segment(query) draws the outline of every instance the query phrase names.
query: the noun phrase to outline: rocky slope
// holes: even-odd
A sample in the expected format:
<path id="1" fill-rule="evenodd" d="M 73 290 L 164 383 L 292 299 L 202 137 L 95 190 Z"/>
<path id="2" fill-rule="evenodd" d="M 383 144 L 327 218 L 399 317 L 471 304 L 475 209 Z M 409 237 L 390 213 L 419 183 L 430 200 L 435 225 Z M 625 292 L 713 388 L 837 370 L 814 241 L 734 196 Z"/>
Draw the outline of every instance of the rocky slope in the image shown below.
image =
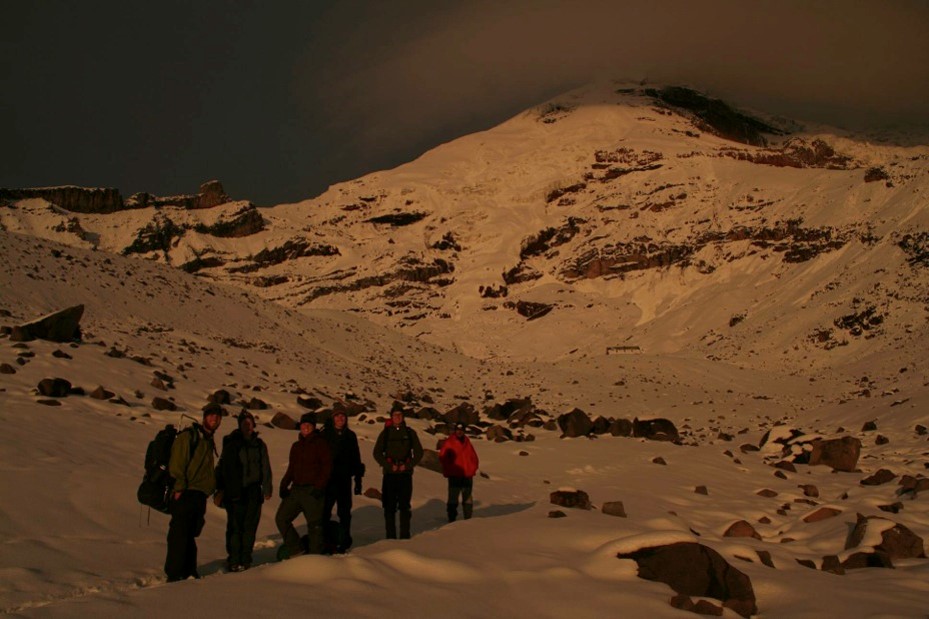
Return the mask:
<path id="1" fill-rule="evenodd" d="M 420 338 L 478 357 L 551 360 L 632 352 L 695 354 L 748 366 L 792 371 L 862 362 L 877 351 L 899 349 L 901 367 L 920 354 L 915 342 L 925 342 L 929 291 L 926 254 L 929 247 L 929 148 L 875 144 L 840 132 L 746 114 L 688 89 L 627 87 L 613 84 L 571 92 L 487 131 L 440 146 L 407 165 L 336 186 L 311 201 L 260 209 L 237 202 L 204 210 L 152 207 L 103 215 L 58 214 L 56 223 L 43 223 L 52 206 L 40 200 L 17 201 L 0 210 L 0 225 L 58 240 L 163 261 L 212 280 L 230 283 L 288 307 L 347 309 Z M 552 337 L 568 325 L 572 337 Z"/>

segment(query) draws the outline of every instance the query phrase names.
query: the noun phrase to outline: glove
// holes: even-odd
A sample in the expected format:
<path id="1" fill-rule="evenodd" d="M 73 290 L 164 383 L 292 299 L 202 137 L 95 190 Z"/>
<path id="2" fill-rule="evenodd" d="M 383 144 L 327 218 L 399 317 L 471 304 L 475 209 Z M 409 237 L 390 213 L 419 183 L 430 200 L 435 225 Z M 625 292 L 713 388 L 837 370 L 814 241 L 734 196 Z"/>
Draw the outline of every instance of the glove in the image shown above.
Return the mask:
<path id="1" fill-rule="evenodd" d="M 290 490 L 288 487 L 281 485 L 279 491 L 279 495 L 282 500 L 287 498 L 290 494 Z"/>
<path id="2" fill-rule="evenodd" d="M 362 479 L 361 477 L 357 477 L 355 478 L 354 489 L 354 495 L 361 495 L 362 493 Z"/>

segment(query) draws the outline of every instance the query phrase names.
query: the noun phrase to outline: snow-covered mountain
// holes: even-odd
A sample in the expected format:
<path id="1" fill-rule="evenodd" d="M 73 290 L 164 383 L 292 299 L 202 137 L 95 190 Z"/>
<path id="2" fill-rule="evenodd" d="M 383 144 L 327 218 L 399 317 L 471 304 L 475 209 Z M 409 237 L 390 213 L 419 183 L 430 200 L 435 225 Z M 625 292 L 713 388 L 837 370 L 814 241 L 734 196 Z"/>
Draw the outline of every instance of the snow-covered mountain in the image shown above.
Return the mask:
<path id="1" fill-rule="evenodd" d="M 73 189 L 4 196 L 0 208 L 0 326 L 16 326 L 62 307 L 85 305 L 80 343 L 0 340 L 0 532 L 0 609 L 25 617 L 248 613 L 293 614 L 311 607 L 328 616 L 686 616 L 668 604 L 670 587 L 638 578 L 635 564 L 616 555 L 686 540 L 712 549 L 750 578 L 762 616 L 920 616 L 926 611 L 928 560 L 895 554 L 894 569 L 849 567 L 856 553 L 884 552 L 884 533 L 929 536 L 926 484 L 929 377 L 927 366 L 929 147 L 895 145 L 742 112 L 691 91 L 610 84 L 571 92 L 486 131 L 435 148 L 410 164 L 338 185 L 313 200 L 260 209 L 242 200 L 215 205 L 198 197 L 123 199 L 105 190 L 69 211 Z M 160 587 L 166 520 L 156 513 L 145 527 L 134 496 L 146 444 L 161 425 L 192 415 L 220 388 L 258 415 L 279 477 L 294 435 L 269 423 L 280 412 L 295 418 L 308 407 L 348 406 L 370 471 L 365 487 L 379 486 L 370 451 L 384 415 L 398 400 L 416 416 L 410 423 L 432 449 L 448 415 L 478 415 L 471 427 L 482 462 L 474 520 L 444 524 L 444 479 L 428 469 L 415 474 L 413 540 L 384 542 L 378 501 L 356 498 L 354 551 L 346 557 L 303 557 L 273 566 L 276 498 L 265 505 L 255 569 L 222 576 L 224 513 L 211 505 L 201 545 L 202 581 Z M 858 439 L 861 451 L 853 471 L 806 465 L 814 438 Z M 619 420 L 660 418 L 676 424 L 681 444 L 625 436 Z M 595 507 L 551 519 L 550 493 L 561 488 L 586 490 Z M 41 380 L 62 377 L 74 388 L 65 398 L 40 394 Z M 567 425 L 574 408 L 597 422 L 577 439 Z M 873 519 L 864 538 L 850 536 L 862 514 Z M 621 500 L 627 518 L 605 515 L 599 508 Z M 758 537 L 736 536 L 731 527 L 743 519 Z"/>

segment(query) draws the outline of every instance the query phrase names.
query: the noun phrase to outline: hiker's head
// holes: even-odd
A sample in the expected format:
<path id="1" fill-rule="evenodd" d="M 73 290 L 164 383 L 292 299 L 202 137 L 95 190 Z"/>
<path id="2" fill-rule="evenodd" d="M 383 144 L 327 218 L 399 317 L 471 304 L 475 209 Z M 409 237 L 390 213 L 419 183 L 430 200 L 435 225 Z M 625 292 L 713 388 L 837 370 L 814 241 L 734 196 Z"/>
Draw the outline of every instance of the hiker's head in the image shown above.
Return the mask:
<path id="1" fill-rule="evenodd" d="M 299 429 L 302 436 L 307 436 L 314 432 L 316 428 L 317 418 L 316 414 L 311 412 L 302 414 L 300 421 Z"/>
<path id="2" fill-rule="evenodd" d="M 218 429 L 220 425 L 224 411 L 220 405 L 215 403 L 210 403 L 203 407 L 202 414 L 202 424 L 205 430 L 211 433 Z"/>
<path id="3" fill-rule="evenodd" d="M 391 421 L 392 425 L 397 426 L 403 423 L 404 419 L 403 410 L 393 410 L 391 413 Z"/>
<path id="4" fill-rule="evenodd" d="M 247 437 L 251 436 L 254 432 L 256 424 L 254 416 L 247 411 L 243 410 L 238 417 L 238 426 L 243 435 Z"/>
<path id="5" fill-rule="evenodd" d="M 461 423 L 456 423 L 454 430 L 454 434 L 460 439 L 464 437 L 466 428 L 465 424 Z"/>
<path id="6" fill-rule="evenodd" d="M 346 426 L 347 422 L 347 416 L 344 410 L 338 410 L 334 412 L 332 417 L 333 421 L 333 425 L 337 430 L 341 430 Z"/>

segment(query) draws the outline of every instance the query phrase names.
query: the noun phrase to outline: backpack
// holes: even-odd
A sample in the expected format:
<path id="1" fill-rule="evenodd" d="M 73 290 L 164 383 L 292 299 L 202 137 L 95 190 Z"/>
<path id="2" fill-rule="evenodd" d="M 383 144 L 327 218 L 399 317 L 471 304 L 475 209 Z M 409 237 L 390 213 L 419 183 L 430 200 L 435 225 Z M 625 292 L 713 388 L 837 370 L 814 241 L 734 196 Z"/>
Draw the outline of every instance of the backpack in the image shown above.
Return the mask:
<path id="1" fill-rule="evenodd" d="M 175 481 L 170 475 L 168 468 L 174 441 L 179 433 L 173 424 L 167 424 L 164 429 L 160 430 L 149 444 L 146 452 L 144 465 L 145 469 L 142 481 L 137 491 L 137 498 L 140 503 L 163 513 L 170 513 L 171 492 Z M 196 432 L 192 433 L 191 450 L 195 449 Z"/>

